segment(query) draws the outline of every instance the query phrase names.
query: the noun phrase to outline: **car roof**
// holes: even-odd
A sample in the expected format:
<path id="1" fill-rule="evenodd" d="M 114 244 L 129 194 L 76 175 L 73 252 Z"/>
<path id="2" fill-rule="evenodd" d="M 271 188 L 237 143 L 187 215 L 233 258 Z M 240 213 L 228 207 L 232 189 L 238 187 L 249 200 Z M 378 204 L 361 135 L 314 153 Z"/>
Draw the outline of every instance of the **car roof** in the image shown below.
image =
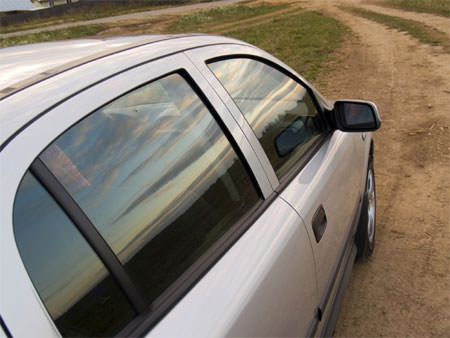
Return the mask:
<path id="1" fill-rule="evenodd" d="M 114 38 L 69 40 L 34 44 L 0 49 L 0 69 L 6 80 L 0 81 L 0 151 L 6 146 L 8 142 L 24 128 L 48 110 L 69 97 L 106 78 L 143 63 L 182 51 L 210 45 L 225 44 L 235 44 L 250 45 L 241 41 L 230 38 L 212 35 L 198 34 L 182 35 L 160 35 L 134 36 Z"/>
<path id="2" fill-rule="evenodd" d="M 4 97 L 26 86 L 62 71 L 82 63 L 83 60 L 87 61 L 95 56 L 99 57 L 139 45 L 163 39 L 165 36 L 133 36 L 123 37 L 79 39 L 29 44 L 5 48 L 0 49 L 0 71 L 3 75 L 0 79 L 0 98 Z"/>

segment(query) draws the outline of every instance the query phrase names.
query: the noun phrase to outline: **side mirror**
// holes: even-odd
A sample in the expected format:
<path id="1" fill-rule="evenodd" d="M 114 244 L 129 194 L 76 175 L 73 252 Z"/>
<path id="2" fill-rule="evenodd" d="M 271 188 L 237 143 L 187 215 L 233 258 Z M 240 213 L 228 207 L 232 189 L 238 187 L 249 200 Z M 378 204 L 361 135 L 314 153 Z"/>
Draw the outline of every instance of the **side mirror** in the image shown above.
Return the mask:
<path id="1" fill-rule="evenodd" d="M 339 100 L 334 103 L 333 115 L 336 128 L 343 131 L 350 132 L 365 132 L 374 131 L 380 128 L 381 124 L 381 121 L 378 110 L 375 104 L 369 101 L 351 100 Z"/>

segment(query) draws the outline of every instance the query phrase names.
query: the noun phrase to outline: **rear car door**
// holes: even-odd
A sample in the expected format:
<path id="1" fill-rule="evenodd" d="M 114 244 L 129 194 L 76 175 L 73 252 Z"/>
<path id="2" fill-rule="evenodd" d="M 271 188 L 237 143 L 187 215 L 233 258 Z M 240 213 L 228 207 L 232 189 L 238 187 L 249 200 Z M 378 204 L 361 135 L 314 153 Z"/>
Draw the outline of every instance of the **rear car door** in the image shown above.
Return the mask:
<path id="1" fill-rule="evenodd" d="M 351 135 L 337 131 L 330 132 L 322 115 L 322 110 L 313 93 L 305 82 L 282 66 L 276 59 L 254 49 L 245 50 L 248 54 L 235 53 L 232 46 L 221 46 L 221 54 L 215 57 L 211 51 L 202 56 L 206 61 L 207 67 L 214 73 L 207 78 L 219 93 L 227 92 L 230 98 L 225 101 L 235 115 L 242 114 L 245 118 L 241 123 L 241 128 L 245 130 L 262 164 L 266 169 L 275 191 L 298 212 L 304 221 L 312 244 L 316 266 L 319 296 L 317 300 L 318 319 L 326 318 L 331 311 L 346 262 L 351 260 L 355 253 L 352 238 L 361 200 L 360 196 L 362 159 L 356 146 L 362 140 L 358 134 Z M 323 321 L 317 325 L 319 330 L 327 324 Z M 191 58 L 201 57 L 199 53 Z"/>
<path id="2" fill-rule="evenodd" d="M 305 334 L 313 321 L 317 291 L 311 243 L 302 220 L 289 204 L 273 192 L 265 171 L 241 128 L 200 73 L 183 54 L 176 54 L 121 73 L 85 90 L 49 111 L 15 137 L 1 153 L 3 174 L 10 178 L 2 191 L 3 208 L 9 212 L 2 213 L 1 271 L 10 277 L 2 284 L 0 302 L 3 317 L 13 336 L 46 335 L 145 335 L 166 336 L 296 336 Z M 27 325 L 23 325 L 22 309 L 27 311 Z"/>

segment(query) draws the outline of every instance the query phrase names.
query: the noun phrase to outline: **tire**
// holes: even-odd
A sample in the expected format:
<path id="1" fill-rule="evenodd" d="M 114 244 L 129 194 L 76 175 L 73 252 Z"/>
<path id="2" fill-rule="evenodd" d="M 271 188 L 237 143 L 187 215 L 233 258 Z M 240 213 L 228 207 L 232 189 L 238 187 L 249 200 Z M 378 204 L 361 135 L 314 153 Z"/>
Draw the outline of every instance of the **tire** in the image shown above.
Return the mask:
<path id="1" fill-rule="evenodd" d="M 356 260 L 362 257 L 366 258 L 370 256 L 373 252 L 375 245 L 376 215 L 376 201 L 375 180 L 372 155 L 369 159 L 363 203 L 361 209 L 360 219 L 355 237 L 355 241 L 357 248 Z"/>

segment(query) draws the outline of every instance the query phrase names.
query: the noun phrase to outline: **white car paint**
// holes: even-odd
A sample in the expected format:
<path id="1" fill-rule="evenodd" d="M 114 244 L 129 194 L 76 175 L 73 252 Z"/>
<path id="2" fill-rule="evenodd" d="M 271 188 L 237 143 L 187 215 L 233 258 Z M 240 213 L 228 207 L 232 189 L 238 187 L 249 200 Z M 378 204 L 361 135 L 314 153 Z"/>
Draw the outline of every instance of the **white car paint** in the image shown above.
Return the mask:
<path id="1" fill-rule="evenodd" d="M 283 67 L 310 86 L 301 76 L 270 55 L 243 42 L 226 37 L 196 36 L 122 38 L 98 43 L 90 41 L 68 42 L 72 46 L 102 46 L 95 53 L 118 44 L 130 47 L 121 52 L 116 51 L 64 71 L 60 70 L 49 77 L 0 100 L 1 145 L 0 166 L 2 180 L 0 216 L 0 268 L 2 272 L 0 291 L 0 314 L 13 336 L 60 336 L 58 331 L 30 280 L 21 260 L 14 238 L 12 213 L 14 198 L 23 175 L 38 154 L 60 134 L 92 111 L 118 96 L 152 79 L 181 68 L 186 70 L 213 106 L 242 152 L 255 176 L 264 198 L 272 202 L 255 222 L 186 295 L 148 333 L 148 337 L 277 336 L 302 336 L 311 329 L 322 295 L 326 290 L 334 266 L 351 233 L 352 220 L 356 215 L 364 187 L 371 133 L 363 140 L 358 133 L 332 132 L 301 171 L 278 195 L 275 191 L 279 182 L 261 146 L 237 107 L 206 66 L 205 61 L 212 57 L 239 53 L 262 57 Z M 326 211 L 329 224 L 322 240 L 316 244 L 311 225 L 312 216 L 321 203 Z M 17 81 L 22 81 L 27 68 L 18 63 L 15 74 Z M 61 49 L 65 43 L 48 44 L 48 54 Z M 64 64 L 65 53 L 55 53 L 60 58 L 54 61 L 58 67 Z M 329 106 L 328 102 L 311 86 L 321 105 Z M 4 55 L 14 56 L 15 50 L 0 50 L 0 58 Z M 22 47 L 30 52 L 41 45 Z M 76 55 L 81 58 L 87 57 L 85 52 Z M 26 56 L 27 62 L 32 63 L 33 57 Z"/>

